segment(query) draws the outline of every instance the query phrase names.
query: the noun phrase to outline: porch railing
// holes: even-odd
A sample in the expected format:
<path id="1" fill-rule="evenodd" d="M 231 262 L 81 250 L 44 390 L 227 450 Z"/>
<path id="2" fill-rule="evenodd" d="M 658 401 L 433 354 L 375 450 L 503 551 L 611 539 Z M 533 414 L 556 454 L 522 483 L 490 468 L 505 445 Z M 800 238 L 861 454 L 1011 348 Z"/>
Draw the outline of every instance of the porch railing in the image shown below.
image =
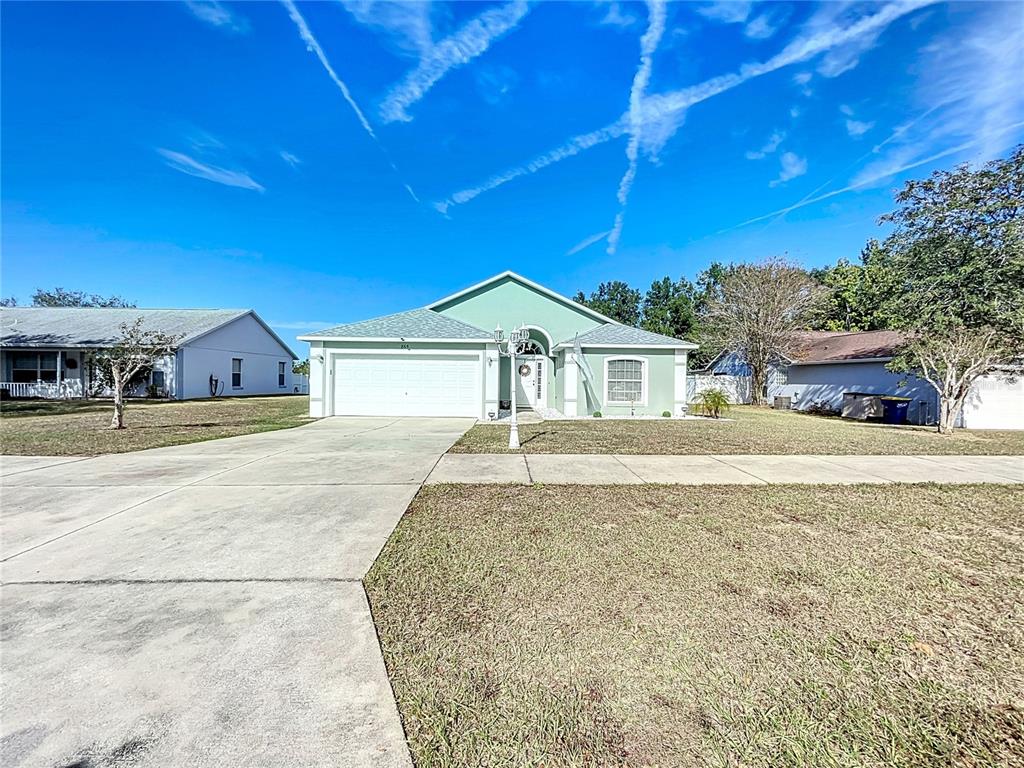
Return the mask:
<path id="1" fill-rule="evenodd" d="M 6 390 L 9 396 L 13 398 L 73 399 L 83 397 L 83 389 L 81 380 L 74 379 L 63 381 L 59 383 L 53 382 L 0 382 L 0 390 Z"/>

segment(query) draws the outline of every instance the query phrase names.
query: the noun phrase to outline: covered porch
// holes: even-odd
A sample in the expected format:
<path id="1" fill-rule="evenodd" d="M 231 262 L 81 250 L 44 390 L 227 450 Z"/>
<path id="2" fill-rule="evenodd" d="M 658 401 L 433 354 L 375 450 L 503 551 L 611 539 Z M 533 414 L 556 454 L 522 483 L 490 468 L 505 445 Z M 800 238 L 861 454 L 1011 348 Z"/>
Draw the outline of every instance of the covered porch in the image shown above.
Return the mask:
<path id="1" fill-rule="evenodd" d="M 85 351 L 77 349 L 9 349 L 0 350 L 0 397 L 9 398 L 73 399 L 86 397 L 88 376 Z"/>

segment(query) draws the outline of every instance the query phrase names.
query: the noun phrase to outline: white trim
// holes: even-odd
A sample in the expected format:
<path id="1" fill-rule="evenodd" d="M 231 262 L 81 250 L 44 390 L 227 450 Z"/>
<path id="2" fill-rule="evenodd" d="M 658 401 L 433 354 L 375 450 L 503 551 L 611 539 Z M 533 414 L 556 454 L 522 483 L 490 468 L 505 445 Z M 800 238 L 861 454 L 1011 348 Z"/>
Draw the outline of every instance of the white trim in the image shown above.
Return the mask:
<path id="1" fill-rule="evenodd" d="M 683 350 L 676 350 L 674 364 L 674 380 L 673 415 L 682 416 L 686 414 L 687 398 L 687 373 L 688 353 Z"/>
<path id="2" fill-rule="evenodd" d="M 609 356 L 604 359 L 604 402 L 607 407 L 620 407 L 637 406 L 646 407 L 648 403 L 648 388 L 650 373 L 650 366 L 649 359 L 645 357 L 632 355 L 621 355 L 619 356 Z M 632 402 L 626 401 L 614 401 L 610 399 L 609 386 L 608 368 L 611 361 L 638 361 L 642 363 L 641 370 L 641 400 Z"/>
<path id="3" fill-rule="evenodd" d="M 623 349 L 650 349 L 673 350 L 678 349 L 693 350 L 698 349 L 698 345 L 686 342 L 681 342 L 678 344 L 646 344 L 624 343 L 586 343 L 581 338 L 580 343 L 581 348 L 593 348 L 598 349 L 602 348 Z M 562 343 L 557 346 L 557 349 L 573 349 L 574 344 L 568 343 Z"/>
<path id="4" fill-rule="evenodd" d="M 473 344 L 494 344 L 493 338 L 483 337 L 472 339 L 433 338 L 403 337 L 364 337 L 303 336 L 297 337 L 299 341 L 315 342 L 358 342 L 381 343 L 387 342 L 400 343 L 450 343 Z"/>
<path id="5" fill-rule="evenodd" d="M 546 356 L 553 356 L 555 345 L 551 336 L 542 326 L 526 324 L 527 325 L 520 326 L 527 329 L 535 330 L 543 334 L 547 341 L 547 349 Z"/>
<path id="6" fill-rule="evenodd" d="M 434 302 L 424 308 L 432 310 L 441 305 L 446 304 L 465 295 L 505 278 L 510 278 L 547 296 L 572 307 L 604 322 L 616 325 L 622 325 L 619 322 L 572 300 L 524 277 L 510 270 L 503 272 Z"/>
<path id="7" fill-rule="evenodd" d="M 571 353 L 566 354 L 565 363 L 563 367 L 563 413 L 567 416 L 576 416 L 578 412 L 578 363 L 577 365 L 575 354 Z"/>

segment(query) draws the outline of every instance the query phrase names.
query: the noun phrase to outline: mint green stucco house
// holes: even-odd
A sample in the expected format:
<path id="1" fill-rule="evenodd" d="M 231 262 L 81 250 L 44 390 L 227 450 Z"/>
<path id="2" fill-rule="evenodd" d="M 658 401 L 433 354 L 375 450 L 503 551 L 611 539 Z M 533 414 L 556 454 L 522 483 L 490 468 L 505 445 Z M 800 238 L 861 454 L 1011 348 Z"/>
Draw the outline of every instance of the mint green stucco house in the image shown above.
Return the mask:
<path id="1" fill-rule="evenodd" d="M 527 328 L 530 337 L 516 361 L 515 392 L 517 405 L 578 417 L 600 411 L 605 415 L 684 415 L 686 395 L 687 354 L 696 344 L 626 326 L 514 273 L 507 271 L 421 308 L 364 321 L 341 325 L 299 338 L 310 343 L 310 414 L 315 417 L 334 415 L 467 416 L 483 419 L 496 418 L 500 410 L 509 406 L 512 386 L 511 363 L 495 341 L 494 329 Z"/>

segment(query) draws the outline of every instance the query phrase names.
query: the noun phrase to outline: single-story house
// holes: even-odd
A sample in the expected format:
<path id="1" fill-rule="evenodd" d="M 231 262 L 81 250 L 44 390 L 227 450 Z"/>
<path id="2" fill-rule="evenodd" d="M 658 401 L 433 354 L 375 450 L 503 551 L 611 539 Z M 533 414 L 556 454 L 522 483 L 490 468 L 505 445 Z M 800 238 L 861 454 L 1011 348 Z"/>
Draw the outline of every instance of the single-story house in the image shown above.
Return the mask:
<path id="1" fill-rule="evenodd" d="M 90 371 L 90 352 L 112 345 L 120 335 L 121 327 L 143 317 L 143 328 L 180 337 L 175 352 L 158 362 L 130 394 L 139 396 L 147 394 L 181 400 L 217 396 L 290 394 L 294 391 L 292 365 L 297 356 L 252 309 L 29 308 L 0 308 L 0 388 L 9 397 L 75 398 L 106 395 Z"/>
<path id="2" fill-rule="evenodd" d="M 908 421 L 917 424 L 935 424 L 938 414 L 938 395 L 929 383 L 912 375 L 892 373 L 886 367 L 904 338 L 899 332 L 883 330 L 864 332 L 819 332 L 805 334 L 787 369 L 786 383 L 778 388 L 777 396 L 790 398 L 792 408 L 803 410 L 821 407 L 838 412 L 842 412 L 846 395 L 886 395 L 909 399 Z M 1024 375 L 990 374 L 976 381 L 965 403 L 959 426 L 974 429 L 1024 429 Z"/>
<path id="3" fill-rule="evenodd" d="M 422 307 L 373 319 L 340 325 L 299 338 L 310 343 L 310 414 L 315 417 L 330 415 L 460 416 L 493 419 L 510 406 L 513 395 L 518 406 L 579 417 L 599 411 L 606 416 L 685 414 L 687 353 L 697 345 L 622 324 L 509 270 Z M 521 327 L 528 331 L 528 340 L 515 361 L 515 390 L 512 394 L 512 363 L 495 337 Z"/>

